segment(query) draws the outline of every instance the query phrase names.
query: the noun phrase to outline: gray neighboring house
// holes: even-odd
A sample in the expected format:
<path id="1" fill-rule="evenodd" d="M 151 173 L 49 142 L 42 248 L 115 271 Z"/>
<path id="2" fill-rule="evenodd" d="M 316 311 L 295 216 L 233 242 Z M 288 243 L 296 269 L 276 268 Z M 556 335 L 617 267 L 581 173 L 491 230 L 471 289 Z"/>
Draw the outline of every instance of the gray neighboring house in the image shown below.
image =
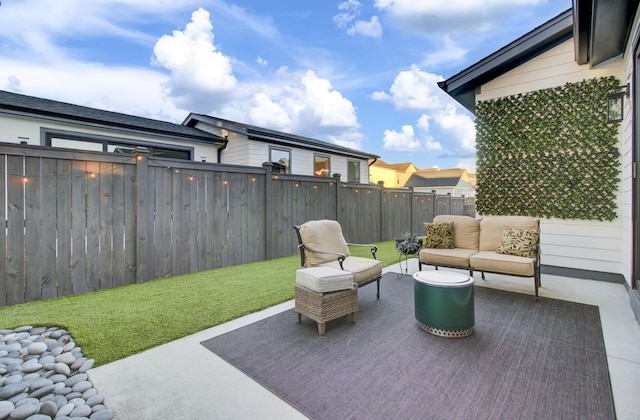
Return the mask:
<path id="1" fill-rule="evenodd" d="M 340 173 L 343 181 L 365 183 L 369 182 L 369 165 L 376 161 L 380 156 L 309 138 L 222 119 L 192 112 L 182 124 L 193 127 L 226 139 L 227 143 L 222 149 L 220 163 L 253 166 L 259 166 L 266 162 L 274 163 L 276 171 L 301 175 L 316 176 L 331 176 L 336 173 Z"/>
<path id="2" fill-rule="evenodd" d="M 443 169 L 445 170 L 433 169 L 419 170 L 413 173 L 403 187 L 413 187 L 414 191 L 429 192 L 435 191 L 438 194 L 451 194 L 451 196 L 458 197 L 462 196 L 469 197 L 475 196 L 475 189 L 472 178 L 468 175 L 465 169 L 456 168 L 454 169 Z"/>
<path id="3" fill-rule="evenodd" d="M 147 147 L 152 156 L 215 163 L 250 166 L 261 166 L 265 162 L 274 162 L 274 171 L 302 175 L 328 177 L 340 172 L 343 181 L 367 183 L 369 178 L 369 164 L 378 159 L 376 155 L 309 138 L 276 131 L 204 115 L 192 113 L 180 124 L 108 111 L 4 91 L 0 91 L 0 143 L 19 143 L 82 150 L 122 153 L 129 153 L 137 146 Z"/>

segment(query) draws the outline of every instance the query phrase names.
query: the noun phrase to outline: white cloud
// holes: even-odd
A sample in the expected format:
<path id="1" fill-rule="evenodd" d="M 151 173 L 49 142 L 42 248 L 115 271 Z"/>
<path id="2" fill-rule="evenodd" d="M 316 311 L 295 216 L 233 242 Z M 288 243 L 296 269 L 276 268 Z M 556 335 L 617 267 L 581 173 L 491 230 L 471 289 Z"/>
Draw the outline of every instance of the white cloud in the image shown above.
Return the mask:
<path id="1" fill-rule="evenodd" d="M 506 15 L 525 6 L 534 6 L 544 3 L 548 0 L 481 0 L 477 1 L 461 0 L 432 0 L 426 1 L 404 0 L 375 0 L 375 7 L 384 12 L 400 26 L 424 33 L 482 31 L 498 26 Z"/>
<path id="2" fill-rule="evenodd" d="M 457 45 L 458 44 L 448 36 L 444 36 L 442 42 L 442 48 L 436 51 L 426 54 L 421 64 L 422 67 L 435 68 L 445 65 L 449 66 L 453 63 L 458 63 L 462 62 L 469 50 L 463 48 Z"/>
<path id="3" fill-rule="evenodd" d="M 0 58 L 0 88 L 19 93 L 75 104 L 173 122 L 181 122 L 189 112 L 178 107 L 162 93 L 161 86 L 168 81 L 168 77 L 160 72 L 140 68 L 110 67 L 97 64 L 68 61 L 52 64 L 46 71 L 46 77 L 43 77 L 43 68 L 37 64 L 17 62 Z M 77 77 L 82 74 L 81 80 Z"/>
<path id="4" fill-rule="evenodd" d="M 380 92 L 375 92 L 372 96 L 373 99 L 382 100 L 386 99 L 391 101 L 394 105 L 396 109 L 406 111 L 421 111 L 439 109 L 443 107 L 450 98 L 438 87 L 437 82 L 442 81 L 442 77 L 435 74 L 423 71 L 415 65 L 412 65 L 410 70 L 400 72 L 395 79 L 387 94 Z"/>
<path id="5" fill-rule="evenodd" d="M 423 152 L 438 152 L 442 150 L 442 146 L 438 142 L 434 141 L 433 137 L 427 134 L 429 130 L 424 130 L 426 118 L 423 121 L 418 123 L 418 127 L 424 134 L 420 136 L 416 136 L 413 126 L 409 125 L 403 125 L 400 133 L 394 130 L 385 130 L 383 138 L 384 150 L 389 151 L 396 151 L 412 153 Z M 428 122 L 425 127 L 428 129 Z"/>
<path id="6" fill-rule="evenodd" d="M 154 59 L 158 64 L 171 71 L 171 79 L 166 86 L 168 95 L 172 97 L 181 107 L 207 112 L 215 109 L 228 98 L 236 86 L 237 80 L 233 74 L 231 63 L 229 58 L 216 49 L 214 42 L 213 27 L 209 19 L 209 12 L 201 8 L 192 13 L 191 22 L 187 24 L 184 31 L 174 30 L 172 35 L 164 35 L 159 39 L 154 48 Z"/>
<path id="7" fill-rule="evenodd" d="M 377 16 L 373 16 L 370 21 L 364 21 L 360 20 L 356 21 L 352 27 L 347 30 L 348 35 L 361 35 L 370 37 L 375 38 L 381 38 L 383 34 L 382 27 Z"/>
<path id="8" fill-rule="evenodd" d="M 261 66 L 268 66 L 268 62 L 267 60 L 262 58 L 263 57 L 258 56 L 256 60 L 257 63 Z"/>
<path id="9" fill-rule="evenodd" d="M 383 34 L 383 30 L 378 17 L 373 15 L 369 21 L 363 20 L 356 20 L 360 13 L 362 8 L 362 4 L 356 0 L 349 0 L 339 4 L 338 9 L 343 11 L 332 18 L 337 27 L 342 29 L 347 28 L 347 34 L 354 36 L 355 35 L 360 35 L 375 38 L 381 38 Z"/>
<path id="10" fill-rule="evenodd" d="M 336 15 L 333 18 L 334 23 L 340 28 L 344 28 L 350 25 L 350 24 L 359 14 L 362 6 L 361 3 L 356 0 L 348 0 L 343 2 L 338 5 L 338 9 L 344 11 Z"/>
<path id="11" fill-rule="evenodd" d="M 438 126 L 442 134 L 447 137 L 455 140 L 456 150 L 453 151 L 464 155 L 475 154 L 475 125 L 468 113 L 459 113 L 460 108 L 453 103 L 448 103 L 444 109 L 440 110 L 432 115 L 433 120 Z"/>
<path id="12" fill-rule="evenodd" d="M 414 64 L 410 70 L 399 72 L 388 92 L 376 92 L 372 95 L 372 99 L 387 100 L 393 103 L 396 109 L 408 112 L 417 112 L 421 114 L 415 124 L 416 129 L 420 134 L 414 136 L 414 125 L 404 125 L 400 133 L 393 130 L 385 130 L 383 140 L 385 150 L 417 152 L 422 151 L 436 152 L 441 156 L 455 156 L 470 157 L 475 155 L 475 126 L 469 113 L 441 90 L 437 84 L 443 78 L 435 74 L 424 71 Z"/>

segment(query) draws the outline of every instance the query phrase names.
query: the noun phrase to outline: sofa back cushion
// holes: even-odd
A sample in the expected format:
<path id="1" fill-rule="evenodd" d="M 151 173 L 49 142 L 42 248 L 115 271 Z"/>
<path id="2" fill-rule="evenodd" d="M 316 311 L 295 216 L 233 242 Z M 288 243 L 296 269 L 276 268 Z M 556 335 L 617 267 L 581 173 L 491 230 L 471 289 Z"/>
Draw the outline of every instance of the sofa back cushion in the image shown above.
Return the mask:
<path id="1" fill-rule="evenodd" d="M 336 220 L 317 220 L 309 221 L 300 226 L 299 232 L 302 242 L 305 247 L 305 267 L 313 267 L 323 263 L 333 261 L 338 259 L 338 255 L 328 254 L 322 254 L 310 251 L 311 250 L 336 253 L 343 253 L 346 257 L 350 255 L 347 243 L 343 236 L 340 224 Z"/>
<path id="2" fill-rule="evenodd" d="M 535 218 L 524 216 L 496 216 L 483 218 L 480 222 L 479 249 L 481 251 L 497 251 L 502 239 L 504 227 L 516 228 L 526 230 L 534 230 L 539 228 Z"/>
<path id="3" fill-rule="evenodd" d="M 477 220 L 469 216 L 451 215 L 439 215 L 433 218 L 433 223 L 444 223 L 453 222 L 454 226 L 454 248 L 474 249 L 478 250 L 479 244 L 480 223 Z"/>

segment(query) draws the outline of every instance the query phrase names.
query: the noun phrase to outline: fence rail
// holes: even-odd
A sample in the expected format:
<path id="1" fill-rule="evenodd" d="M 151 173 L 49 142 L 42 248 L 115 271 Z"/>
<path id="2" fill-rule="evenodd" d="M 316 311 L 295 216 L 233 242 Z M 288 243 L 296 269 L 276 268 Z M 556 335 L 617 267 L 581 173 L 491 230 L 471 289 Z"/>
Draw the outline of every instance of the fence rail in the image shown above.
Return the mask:
<path id="1" fill-rule="evenodd" d="M 94 152 L 79 152 L 34 146 L 1 144 L 0 149 L 0 220 L 5 220 L 5 232 L 0 237 L 3 265 L 0 269 L 0 307 L 142 282 L 155 278 L 172 276 L 297 254 L 297 243 L 292 226 L 309 220 L 325 218 L 339 220 L 348 242 L 369 243 L 391 239 L 406 231 L 423 232 L 422 223 L 439 214 L 476 214 L 472 200 L 402 189 L 385 189 L 378 185 L 343 183 L 339 176 L 326 178 L 272 173 L 270 163 L 260 168 L 155 158 L 143 152 L 134 156 Z"/>

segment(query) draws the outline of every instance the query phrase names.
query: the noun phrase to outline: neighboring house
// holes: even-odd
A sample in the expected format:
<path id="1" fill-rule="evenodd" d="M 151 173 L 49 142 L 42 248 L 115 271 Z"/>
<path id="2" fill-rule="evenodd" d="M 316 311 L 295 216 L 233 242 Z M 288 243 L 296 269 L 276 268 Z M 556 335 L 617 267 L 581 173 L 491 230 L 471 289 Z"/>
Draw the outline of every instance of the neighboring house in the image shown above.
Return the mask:
<path id="1" fill-rule="evenodd" d="M 406 182 L 417 169 L 413 163 L 409 163 L 389 164 L 380 159 L 379 159 L 370 165 L 370 182 L 376 184 L 383 182 L 385 187 L 390 188 L 400 188 L 404 186 Z"/>
<path id="2" fill-rule="evenodd" d="M 548 89 L 556 89 L 570 82 L 574 83 L 595 78 L 616 77 L 626 95 L 622 95 L 624 110 L 618 129 L 619 170 L 616 206 L 616 215 L 612 221 L 585 220 L 542 219 L 542 264 L 570 269 L 581 278 L 624 279 L 632 289 L 631 301 L 637 317 L 640 312 L 640 302 L 637 291 L 640 286 L 640 186 L 637 176 L 637 163 L 640 157 L 640 16 L 638 1 L 616 0 L 609 1 L 587 0 L 574 0 L 572 8 L 459 73 L 440 83 L 441 88 L 473 113 L 480 102 Z M 593 99 L 594 103 L 607 103 L 603 95 Z M 478 184 L 482 195 L 482 179 L 479 171 Z"/>
<path id="3" fill-rule="evenodd" d="M 187 126 L 65 103 L 7 92 L 0 90 L 0 142 L 25 144 L 117 153 L 129 152 L 137 146 L 146 146 L 152 156 L 194 160 L 217 161 L 216 151 L 227 143 L 221 137 Z"/>
<path id="4" fill-rule="evenodd" d="M 403 186 L 406 187 L 413 187 L 414 191 L 425 192 L 430 192 L 434 191 L 438 194 L 450 194 L 455 197 L 471 197 L 475 196 L 475 191 L 473 181 L 465 169 L 458 168 L 446 169 L 442 170 L 436 168 L 415 171 Z"/>
<path id="5" fill-rule="evenodd" d="M 294 135 L 200 114 L 192 113 L 185 120 L 183 124 L 226 139 L 227 143 L 222 149 L 220 163 L 253 166 L 260 166 L 265 162 L 274 162 L 274 171 L 301 175 L 329 177 L 336 173 L 341 174 L 342 181 L 367 183 L 369 179 L 369 161 L 378 159 L 377 155 L 371 154 L 305 137 Z"/>
<path id="6" fill-rule="evenodd" d="M 178 124 L 97 109 L 3 91 L 0 91 L 0 142 L 25 144 L 117 153 L 129 153 L 137 146 L 147 147 L 152 156 L 216 163 L 256 166 L 261 166 L 265 162 L 274 162 L 274 171 L 303 175 L 331 176 L 335 173 L 340 173 L 343 181 L 367 183 L 369 178 L 369 160 L 375 160 L 379 156 L 312 139 L 197 114 L 190 114 L 183 124 Z"/>

